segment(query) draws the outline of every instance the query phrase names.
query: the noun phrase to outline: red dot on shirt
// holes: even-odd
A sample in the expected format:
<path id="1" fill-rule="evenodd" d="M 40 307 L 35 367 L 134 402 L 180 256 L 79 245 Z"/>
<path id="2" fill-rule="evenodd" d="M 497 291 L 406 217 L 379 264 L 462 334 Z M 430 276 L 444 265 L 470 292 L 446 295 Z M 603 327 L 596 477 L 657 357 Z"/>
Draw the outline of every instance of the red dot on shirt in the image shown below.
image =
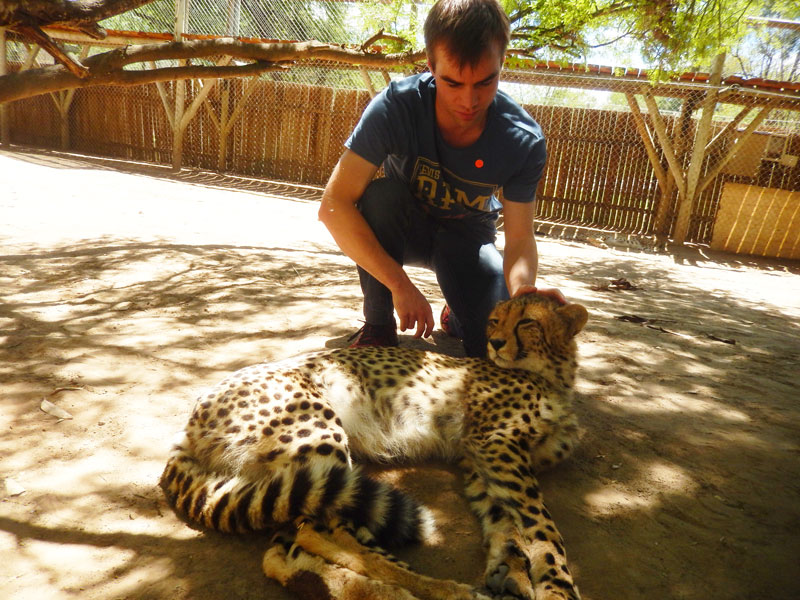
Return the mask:
<path id="1" fill-rule="evenodd" d="M 481 159 L 477 159 L 474 164 L 476 168 L 482 168 L 484 165 L 484 161 Z"/>

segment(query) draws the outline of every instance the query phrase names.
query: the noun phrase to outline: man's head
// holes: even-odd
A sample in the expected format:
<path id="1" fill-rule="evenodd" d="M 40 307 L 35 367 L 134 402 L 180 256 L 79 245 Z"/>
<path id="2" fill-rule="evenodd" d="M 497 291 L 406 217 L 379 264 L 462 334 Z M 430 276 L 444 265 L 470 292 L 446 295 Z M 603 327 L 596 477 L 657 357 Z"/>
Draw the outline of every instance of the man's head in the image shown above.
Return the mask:
<path id="1" fill-rule="evenodd" d="M 496 0 L 438 0 L 429 12 L 424 25 L 424 33 L 426 49 L 431 66 L 435 67 L 436 54 L 435 50 L 439 48 L 455 59 L 461 68 L 466 66 L 475 67 L 488 52 L 496 52 L 500 57 L 504 56 L 510 37 L 510 29 L 507 15 Z"/>

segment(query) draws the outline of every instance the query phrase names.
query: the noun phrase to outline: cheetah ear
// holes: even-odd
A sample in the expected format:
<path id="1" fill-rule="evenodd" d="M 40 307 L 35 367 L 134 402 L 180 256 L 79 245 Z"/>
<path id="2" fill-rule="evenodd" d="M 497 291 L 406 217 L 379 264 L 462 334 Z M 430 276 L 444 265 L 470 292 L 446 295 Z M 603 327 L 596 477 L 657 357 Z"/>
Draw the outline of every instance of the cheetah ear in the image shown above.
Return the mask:
<path id="1" fill-rule="evenodd" d="M 573 303 L 557 307 L 556 312 L 568 324 L 568 334 L 570 338 L 574 336 L 583 329 L 588 319 L 588 310 L 582 305 Z"/>

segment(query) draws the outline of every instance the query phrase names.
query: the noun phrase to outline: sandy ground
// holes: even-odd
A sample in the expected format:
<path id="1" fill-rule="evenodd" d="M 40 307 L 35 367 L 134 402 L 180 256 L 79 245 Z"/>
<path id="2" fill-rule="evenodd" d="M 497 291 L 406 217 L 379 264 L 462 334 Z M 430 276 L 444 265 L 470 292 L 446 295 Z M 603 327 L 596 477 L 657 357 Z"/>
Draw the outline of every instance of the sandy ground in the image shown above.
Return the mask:
<path id="1" fill-rule="evenodd" d="M 167 169 L 17 150 L 0 152 L 0 598 L 30 599 L 285 599 L 288 595 L 259 571 L 265 538 L 205 534 L 188 528 L 167 509 L 156 484 L 173 434 L 182 428 L 197 394 L 229 372 L 251 363 L 344 344 L 361 316 L 356 273 L 316 220 L 316 192 L 205 173 L 171 174 Z M 716 255 L 698 248 L 656 255 L 541 237 L 541 280 L 589 307 L 591 319 L 580 339 L 582 367 L 577 406 L 585 430 L 581 447 L 571 460 L 541 477 L 546 500 L 565 538 L 571 564 L 585 599 L 797 599 L 800 595 L 800 264 Z M 412 491 L 436 513 L 442 533 L 439 543 L 401 553 L 421 572 L 479 584 L 484 560 L 477 526 L 461 496 L 459 477 L 444 464 L 389 469 L 381 475 Z M 438 310 L 443 304 L 431 275 L 421 271 L 414 274 Z M 438 333 L 429 347 L 457 354 L 459 349 Z M 45 399 L 72 415 L 64 421 L 40 409 Z M 618 290 L 608 284 L 621 277 L 639 289 Z"/>

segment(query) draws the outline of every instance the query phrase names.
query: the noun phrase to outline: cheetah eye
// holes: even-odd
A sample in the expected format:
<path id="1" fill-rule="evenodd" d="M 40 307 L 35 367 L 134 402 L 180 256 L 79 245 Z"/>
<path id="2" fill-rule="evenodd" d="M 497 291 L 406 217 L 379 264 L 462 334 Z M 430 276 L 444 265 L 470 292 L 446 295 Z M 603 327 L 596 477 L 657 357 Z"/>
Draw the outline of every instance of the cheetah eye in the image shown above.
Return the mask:
<path id="1" fill-rule="evenodd" d="M 497 325 L 499 321 L 497 318 L 491 318 L 489 319 L 488 320 L 488 325 L 493 327 Z"/>
<path id="2" fill-rule="evenodd" d="M 521 326 L 528 325 L 535 322 L 534 319 L 526 318 L 524 318 L 519 321 L 518 322 L 518 326 Z"/>

